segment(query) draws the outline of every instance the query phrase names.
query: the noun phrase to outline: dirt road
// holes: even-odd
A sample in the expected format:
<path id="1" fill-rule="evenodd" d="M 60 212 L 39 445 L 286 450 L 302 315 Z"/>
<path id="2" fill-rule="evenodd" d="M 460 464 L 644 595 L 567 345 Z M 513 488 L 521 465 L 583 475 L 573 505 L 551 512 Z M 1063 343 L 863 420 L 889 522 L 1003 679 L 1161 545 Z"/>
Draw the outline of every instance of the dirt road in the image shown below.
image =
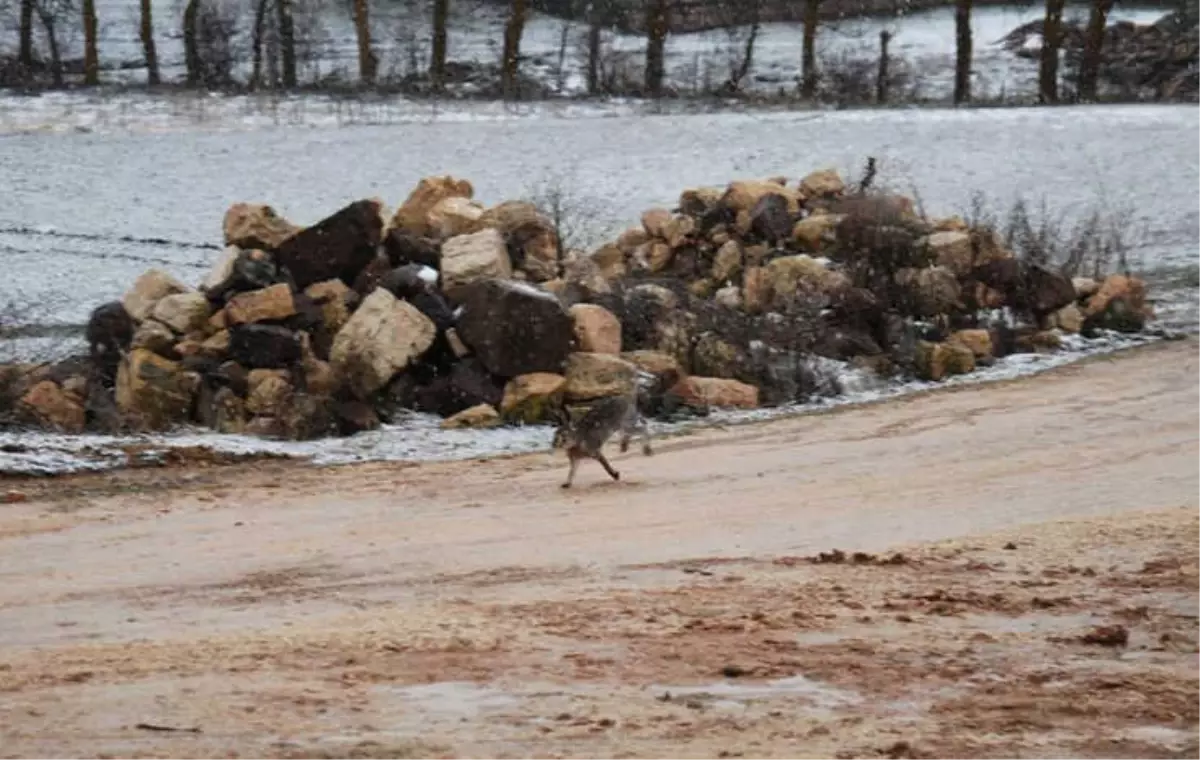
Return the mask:
<path id="1" fill-rule="evenodd" d="M 584 465 L 572 491 L 558 489 L 566 464 L 552 455 L 422 466 L 370 465 L 321 470 L 281 462 L 73 478 L 51 484 L 20 483 L 30 501 L 0 507 L 0 755 L 375 756 L 1197 756 L 1198 360 L 1194 339 L 1081 363 L 1042 377 L 659 441 L 655 457 L 615 456 L 623 480 L 610 483 L 597 465 Z"/>

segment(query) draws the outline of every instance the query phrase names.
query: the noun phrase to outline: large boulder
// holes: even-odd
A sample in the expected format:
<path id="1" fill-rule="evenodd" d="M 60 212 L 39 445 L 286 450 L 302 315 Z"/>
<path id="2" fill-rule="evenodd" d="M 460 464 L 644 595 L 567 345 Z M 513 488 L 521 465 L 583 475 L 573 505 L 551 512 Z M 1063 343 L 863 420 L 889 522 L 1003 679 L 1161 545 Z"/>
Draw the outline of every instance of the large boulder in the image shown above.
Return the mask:
<path id="1" fill-rule="evenodd" d="M 991 333 L 986 329 L 964 329 L 955 332 L 951 337 L 950 341 L 963 345 L 971 350 L 977 362 L 986 362 L 991 360 L 994 355 Z"/>
<path id="2" fill-rule="evenodd" d="M 230 330 L 229 353 L 230 358 L 242 367 L 253 369 L 268 369 L 289 368 L 302 359 L 302 349 L 300 340 L 296 333 L 282 326 L 255 324 L 233 326 Z"/>
<path id="3" fill-rule="evenodd" d="M 139 325 L 132 338 L 130 345 L 130 349 L 144 349 L 168 358 L 178 358 L 174 348 L 177 338 L 174 332 L 168 326 L 151 319 L 147 319 Z"/>
<path id="4" fill-rule="evenodd" d="M 299 231 L 281 243 L 277 248 L 276 262 L 290 272 L 294 285 L 301 290 L 314 283 L 337 277 L 350 286 L 373 258 L 381 241 L 383 226 L 381 203 L 374 200 L 365 200 L 352 203 L 317 224 Z"/>
<path id="5" fill-rule="evenodd" d="M 440 266 L 443 291 L 453 300 L 462 301 L 462 290 L 473 283 L 489 279 L 506 279 L 512 277 L 512 265 L 505 239 L 499 231 L 493 228 L 486 228 L 476 233 L 452 238 L 442 244 Z"/>
<path id="6" fill-rule="evenodd" d="M 701 187 L 685 190 L 681 193 L 679 201 L 679 209 L 681 213 L 696 217 L 702 217 L 717 209 L 720 204 L 724 191 L 717 187 Z"/>
<path id="7" fill-rule="evenodd" d="M 136 328 L 134 322 L 120 301 L 113 301 L 98 306 L 91 312 L 85 331 L 85 336 L 92 355 L 105 354 L 111 357 L 116 357 L 123 351 L 128 349 Z"/>
<path id="8" fill-rule="evenodd" d="M 679 380 L 668 392 L 686 406 L 702 409 L 713 407 L 720 408 L 756 408 L 759 404 L 759 389 L 754 386 L 731 379 L 715 378 L 696 376 L 689 376 Z"/>
<path id="9" fill-rule="evenodd" d="M 47 379 L 33 385 L 20 399 L 20 407 L 25 417 L 42 426 L 58 432 L 69 433 L 83 433 L 86 417 L 85 406 L 79 397 L 66 391 L 56 383 Z"/>
<path id="10" fill-rule="evenodd" d="M 339 279 L 331 279 L 314 284 L 305 289 L 304 293 L 321 312 L 324 325 L 329 332 L 336 334 L 349 319 L 352 312 L 352 305 L 357 304 L 358 295 Z"/>
<path id="11" fill-rule="evenodd" d="M 1024 275 L 1024 299 L 1029 309 L 1039 318 L 1050 314 L 1075 301 L 1076 296 L 1073 284 L 1070 278 L 1039 265 L 1031 264 L 1026 269 Z"/>
<path id="12" fill-rule="evenodd" d="M 924 380 L 939 381 L 950 375 L 966 374 L 976 369 L 976 356 L 972 348 L 962 342 L 952 341 L 942 342 L 919 341 L 916 348 L 915 368 L 919 377 Z"/>
<path id="13" fill-rule="evenodd" d="M 842 194 L 845 189 L 845 183 L 834 169 L 829 168 L 815 171 L 803 178 L 800 183 L 800 192 L 806 199 L 833 198 Z"/>
<path id="14" fill-rule="evenodd" d="M 557 231 L 549 219 L 539 214 L 520 223 L 510 226 L 503 232 L 511 260 L 532 282 L 543 282 L 556 278 L 559 274 L 560 266 L 560 242 Z"/>
<path id="15" fill-rule="evenodd" d="M 895 278 L 896 284 L 903 289 L 908 312 L 920 317 L 932 317 L 950 313 L 960 307 L 961 287 L 958 280 L 950 270 L 944 267 L 934 266 L 917 269 L 907 268 L 897 271 Z"/>
<path id="16" fill-rule="evenodd" d="M 290 287 L 286 284 L 281 283 L 266 288 L 239 293 L 230 299 L 225 308 L 227 325 L 236 325 L 287 319 L 297 314 L 296 304 Z"/>
<path id="17" fill-rule="evenodd" d="M 440 245 L 435 241 L 403 230 L 393 229 L 387 232 L 383 242 L 383 249 L 389 261 L 390 266 L 395 267 L 407 264 L 417 264 L 435 268 L 439 265 L 440 255 Z"/>
<path id="18" fill-rule="evenodd" d="M 159 301 L 170 295 L 188 292 L 190 288 L 162 270 L 151 268 L 138 277 L 122 299 L 122 303 L 129 316 L 136 322 L 140 322 L 148 318 Z"/>
<path id="19" fill-rule="evenodd" d="M 570 306 L 569 313 L 572 319 L 578 350 L 585 352 L 616 354 L 621 353 L 621 323 L 610 311 L 599 305 L 581 303 Z"/>
<path id="20" fill-rule="evenodd" d="M 796 247 L 806 252 L 817 253 L 834 241 L 836 237 L 835 232 L 842 217 L 838 215 L 825 213 L 809 216 L 797 222 L 791 232 L 791 238 Z"/>
<path id="21" fill-rule="evenodd" d="M 963 231 L 941 231 L 929 235 L 925 240 L 925 244 L 929 249 L 931 257 L 936 264 L 947 268 L 960 278 L 969 275 L 975 265 L 973 248 L 970 233 Z"/>
<path id="22" fill-rule="evenodd" d="M 1112 329 L 1121 332 L 1137 332 L 1144 328 L 1146 320 L 1153 317 L 1153 313 L 1145 302 L 1145 284 L 1141 279 L 1122 275 L 1111 275 L 1104 279 L 1093 294 L 1086 301 L 1083 308 L 1083 317 L 1088 328 Z"/>
<path id="23" fill-rule="evenodd" d="M 734 280 L 742 268 L 743 258 L 741 246 L 737 241 L 729 240 L 720 246 L 714 256 L 711 273 L 713 281 L 720 284 Z"/>
<path id="24" fill-rule="evenodd" d="M 831 296 L 849 286 L 849 282 L 844 275 L 830 270 L 822 262 L 803 254 L 777 258 L 769 261 L 765 269 L 765 274 L 772 301 L 776 306 L 780 306 L 796 295 L 812 295 Z"/>
<path id="25" fill-rule="evenodd" d="M 521 375 L 513 378 L 506 384 L 500 406 L 500 413 L 506 421 L 530 424 L 546 421 L 551 418 L 553 411 L 561 406 L 567 380 L 560 374 L 538 372 Z"/>
<path id="26" fill-rule="evenodd" d="M 481 227 L 481 219 L 486 211 L 482 205 L 470 199 L 460 196 L 451 196 L 443 199 L 432 207 L 426 217 L 431 232 L 436 238 L 445 239 L 478 231 Z"/>
<path id="27" fill-rule="evenodd" d="M 617 356 L 577 352 L 570 355 L 567 360 L 565 374 L 566 381 L 564 391 L 567 402 L 577 402 L 632 393 L 636 386 L 637 367 Z"/>
<path id="28" fill-rule="evenodd" d="M 248 249 L 276 250 L 283 241 L 301 229 L 279 215 L 271 206 L 263 204 L 237 203 L 229 208 L 223 219 L 223 229 L 225 245 Z"/>
<path id="29" fill-rule="evenodd" d="M 470 407 L 482 404 L 498 406 L 503 398 L 503 386 L 476 357 L 469 357 L 456 363 L 448 374 L 437 375 L 430 381 L 416 389 L 412 405 L 416 410 L 448 417 Z"/>
<path id="30" fill-rule="evenodd" d="M 750 212 L 750 233 L 756 239 L 774 245 L 789 238 L 793 228 L 794 216 L 789 210 L 787 199 L 777 194 L 768 194 L 759 199 Z"/>
<path id="31" fill-rule="evenodd" d="M 272 254 L 262 250 L 240 250 L 231 248 L 226 254 L 232 253 L 232 259 L 226 258 L 219 262 L 202 284 L 202 290 L 210 300 L 218 303 L 223 301 L 233 294 L 244 291 L 259 289 L 285 280 Z"/>
<path id="32" fill-rule="evenodd" d="M 378 288 L 368 296 L 334 339 L 329 359 L 349 388 L 362 398 L 366 398 L 385 386 L 397 372 L 401 371 L 432 346 L 436 331 L 434 324 L 415 307 L 407 302 L 397 300 L 390 292 Z"/>
<path id="33" fill-rule="evenodd" d="M 246 410 L 254 415 L 277 416 L 281 414 L 290 402 L 293 392 L 289 372 L 285 370 L 256 369 L 248 372 L 248 391 L 246 399 Z"/>
<path id="34" fill-rule="evenodd" d="M 153 319 L 169 327 L 176 333 L 182 335 L 193 332 L 203 331 L 210 315 L 210 305 L 206 295 L 196 292 L 189 292 L 170 295 L 159 300 L 151 314 Z"/>
<path id="35" fill-rule="evenodd" d="M 434 232 L 429 223 L 429 213 L 438 203 L 448 198 L 459 197 L 469 199 L 473 198 L 473 188 L 470 182 L 449 176 L 433 176 L 421 179 L 401 206 L 397 209 L 388 226 L 391 230 L 400 230 L 414 235 L 428 237 Z"/>
<path id="36" fill-rule="evenodd" d="M 727 188 L 722 198 L 722 205 L 734 213 L 743 212 L 749 213 L 765 195 L 779 195 L 786 200 L 788 214 L 798 215 L 802 197 L 798 191 L 775 182 L 752 180 L 732 182 Z"/>
<path id="37" fill-rule="evenodd" d="M 195 393 L 201 382 L 197 373 L 184 370 L 180 364 L 143 349 L 133 349 L 119 368 L 116 389 L 116 399 L 119 410 L 133 427 L 144 430 L 163 430 L 188 419 Z"/>
<path id="38" fill-rule="evenodd" d="M 466 287 L 462 298 L 463 310 L 455 329 L 463 341 L 492 373 L 506 378 L 534 372 L 561 372 L 574 337 L 573 321 L 555 296 L 528 284 L 499 280 L 485 280 Z"/>
<path id="39" fill-rule="evenodd" d="M 692 354 L 692 371 L 699 375 L 722 378 L 731 378 L 737 376 L 744 362 L 744 358 L 735 346 L 712 332 L 705 332 L 696 339 Z"/>

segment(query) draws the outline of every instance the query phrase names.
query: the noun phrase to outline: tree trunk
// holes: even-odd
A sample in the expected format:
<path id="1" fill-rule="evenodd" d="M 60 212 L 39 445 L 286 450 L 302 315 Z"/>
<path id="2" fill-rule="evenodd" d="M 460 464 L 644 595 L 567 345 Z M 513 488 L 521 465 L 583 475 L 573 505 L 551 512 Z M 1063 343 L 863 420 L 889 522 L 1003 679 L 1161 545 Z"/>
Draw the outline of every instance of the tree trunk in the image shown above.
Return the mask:
<path id="1" fill-rule="evenodd" d="M 99 85 L 99 67 L 97 45 L 98 26 L 95 5 L 95 0 L 82 0 L 82 13 L 84 40 L 84 83 L 89 86 Z"/>
<path id="2" fill-rule="evenodd" d="M 449 0 L 433 0 L 433 25 L 431 51 L 430 76 L 435 89 L 440 91 L 444 87 L 447 56 L 447 27 L 449 11 Z"/>
<path id="3" fill-rule="evenodd" d="M 518 95 L 518 81 L 520 54 L 520 44 L 524 28 L 526 13 L 526 0 L 511 0 L 509 17 L 504 30 L 502 59 L 501 86 L 503 97 L 507 99 L 515 99 Z"/>
<path id="4" fill-rule="evenodd" d="M 38 8 L 38 14 L 43 26 L 48 43 L 51 61 L 51 68 L 53 87 L 60 88 L 64 86 L 63 68 L 53 12 Z"/>
<path id="5" fill-rule="evenodd" d="M 1039 78 L 1039 102 L 1049 104 L 1058 103 L 1058 80 L 1059 52 L 1063 36 L 1062 18 L 1065 0 L 1046 0 Z"/>
<path id="6" fill-rule="evenodd" d="M 152 0 L 141 0 L 140 33 L 147 70 L 148 82 L 149 86 L 158 86 L 161 81 L 153 30 L 152 7 Z"/>
<path id="7" fill-rule="evenodd" d="M 200 0 L 189 0 L 185 8 L 183 16 L 183 37 L 187 86 L 194 87 L 201 85 L 201 73 L 202 65 L 197 36 L 197 25 Z"/>
<path id="8" fill-rule="evenodd" d="M 878 104 L 887 104 L 889 97 L 888 85 L 889 75 L 889 54 L 888 49 L 891 37 L 891 33 L 887 30 L 880 30 L 880 56 L 878 66 L 876 89 L 876 100 Z"/>
<path id="9" fill-rule="evenodd" d="M 1085 35 L 1084 46 L 1080 63 L 1078 88 L 1080 100 L 1095 101 L 1097 97 L 1099 72 L 1108 16 L 1113 6 L 1113 0 L 1095 0 L 1092 7 Z"/>
<path id="10" fill-rule="evenodd" d="M 360 76 L 361 83 L 365 86 L 372 86 L 375 82 L 377 61 L 372 46 L 369 16 L 369 0 L 354 0 L 354 19 L 356 30 Z"/>
<path id="11" fill-rule="evenodd" d="M 590 95 L 596 95 L 599 90 L 599 71 L 601 48 L 601 26 L 593 15 L 589 25 L 587 41 L 587 90 Z"/>
<path id="12" fill-rule="evenodd" d="M 252 71 L 249 85 L 251 89 L 256 89 L 261 83 L 263 60 L 263 37 L 264 33 L 268 0 L 258 0 L 255 11 L 254 23 L 252 33 Z"/>
<path id="13" fill-rule="evenodd" d="M 805 0 L 803 24 L 802 73 L 801 96 L 807 99 L 814 98 L 817 90 L 818 76 L 816 68 L 815 40 L 819 19 L 819 12 L 820 0 Z"/>
<path id="14" fill-rule="evenodd" d="M 647 94 L 651 97 L 661 97 L 665 75 L 665 44 L 669 29 L 668 0 L 650 0 L 647 22 L 648 37 L 645 58 L 644 86 Z"/>
<path id="15" fill-rule="evenodd" d="M 971 23 L 972 0 L 957 0 L 955 16 L 956 28 L 956 64 L 953 100 L 955 104 L 968 103 L 971 99 L 971 73 L 973 46 Z"/>
<path id="16" fill-rule="evenodd" d="M 280 51 L 282 62 L 282 84 L 285 89 L 295 89 L 298 83 L 296 61 L 294 21 L 293 17 L 291 0 L 275 0 L 278 16 Z"/>
<path id="17" fill-rule="evenodd" d="M 18 62 L 21 68 L 25 71 L 26 75 L 32 70 L 34 62 L 33 53 L 33 28 L 35 0 L 21 0 L 19 20 L 19 45 Z"/>

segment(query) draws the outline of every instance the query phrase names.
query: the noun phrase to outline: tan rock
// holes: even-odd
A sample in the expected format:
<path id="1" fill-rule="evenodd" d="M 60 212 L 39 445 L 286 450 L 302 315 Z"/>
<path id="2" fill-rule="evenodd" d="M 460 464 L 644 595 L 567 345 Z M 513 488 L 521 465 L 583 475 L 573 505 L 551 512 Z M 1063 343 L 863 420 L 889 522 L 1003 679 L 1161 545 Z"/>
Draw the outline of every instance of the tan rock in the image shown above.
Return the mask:
<path id="1" fill-rule="evenodd" d="M 627 272 L 625 260 L 626 256 L 616 244 L 606 244 L 594 251 L 589 256 L 590 260 L 594 263 L 602 276 L 609 281 L 615 281 L 625 276 Z"/>
<path id="2" fill-rule="evenodd" d="M 396 211 L 389 224 L 389 229 L 398 229 L 415 235 L 428 237 L 435 233 L 428 221 L 428 214 L 438 203 L 447 198 L 458 197 L 469 199 L 473 197 L 473 187 L 469 181 L 456 179 L 449 176 L 424 177 L 413 190 L 405 201 Z"/>
<path id="3" fill-rule="evenodd" d="M 641 246 L 633 253 L 633 258 L 639 267 L 650 272 L 660 272 L 670 265 L 673 257 L 673 251 L 667 243 L 655 240 Z"/>
<path id="4" fill-rule="evenodd" d="M 442 421 L 441 426 L 444 429 L 481 428 L 492 427 L 501 423 L 500 414 L 490 405 L 483 403 L 464 410 Z"/>
<path id="5" fill-rule="evenodd" d="M 142 349 L 150 351 L 156 354 L 170 358 L 174 355 L 174 346 L 177 339 L 173 331 L 166 326 L 152 319 L 147 319 L 138 326 L 131 340 L 131 349 Z"/>
<path id="6" fill-rule="evenodd" d="M 480 229 L 487 227 L 493 227 L 506 234 L 524 225 L 548 223 L 545 217 L 534 204 L 524 201 L 506 201 L 486 210 L 480 220 Z"/>
<path id="7" fill-rule="evenodd" d="M 929 317 L 948 313 L 956 308 L 960 302 L 961 294 L 961 287 L 954 273 L 945 267 L 934 266 L 918 269 L 905 268 L 897 271 L 895 278 L 897 284 L 909 290 L 909 294 L 919 315 Z"/>
<path id="8" fill-rule="evenodd" d="M 1101 282 L 1095 293 L 1088 297 L 1082 313 L 1087 318 L 1091 318 L 1101 314 L 1108 309 L 1111 302 L 1118 299 L 1125 301 L 1126 305 L 1135 311 L 1142 309 L 1145 304 L 1145 284 L 1141 279 L 1122 275 L 1110 275 Z"/>
<path id="9" fill-rule="evenodd" d="M 116 400 L 118 408 L 132 425 L 143 430 L 162 430 L 187 420 L 195 393 L 200 383 L 200 375 L 182 369 L 180 365 L 145 349 L 135 349 L 120 363 L 116 386 Z"/>
<path id="10" fill-rule="evenodd" d="M 297 314 L 294 298 L 289 286 L 283 282 L 263 289 L 239 293 L 228 300 L 225 308 L 226 318 L 230 325 L 248 324 L 265 321 L 285 319 Z"/>
<path id="11" fill-rule="evenodd" d="M 441 249 L 441 275 L 443 291 L 453 299 L 456 291 L 478 280 L 494 278 L 507 279 L 512 276 L 513 271 L 504 236 L 495 228 L 487 228 L 473 234 L 454 237 L 444 242 Z"/>
<path id="12" fill-rule="evenodd" d="M 735 346 L 712 333 L 706 332 L 698 337 L 693 348 L 692 369 L 697 375 L 721 378 L 733 378 L 742 366 L 743 358 Z"/>
<path id="13" fill-rule="evenodd" d="M 666 240 L 666 229 L 672 220 L 672 215 L 670 211 L 660 208 L 654 208 L 643 212 L 641 219 L 643 227 L 647 235 L 651 238 L 655 238 Z"/>
<path id="14" fill-rule="evenodd" d="M 545 421 L 551 418 L 552 411 L 561 406 L 566 386 L 566 379 L 561 375 L 550 373 L 531 373 L 514 377 L 506 384 L 500 409 L 502 417 L 507 421 L 531 424 Z"/>
<path id="15" fill-rule="evenodd" d="M 239 397 L 229 387 L 221 387 L 214 393 L 212 401 L 212 412 L 213 426 L 217 432 L 225 434 L 241 434 L 246 432 L 247 418 L 244 401 Z"/>
<path id="16" fill-rule="evenodd" d="M 293 391 L 289 373 L 285 370 L 255 369 L 248 373 L 248 388 L 245 409 L 253 415 L 270 416 L 280 416 L 289 404 Z"/>
<path id="17" fill-rule="evenodd" d="M 968 232 L 970 228 L 968 224 L 959 216 L 953 216 L 934 221 L 933 228 L 935 232 Z"/>
<path id="18" fill-rule="evenodd" d="M 621 350 L 621 324 L 617 317 L 608 310 L 598 304 L 574 304 L 568 311 L 573 321 L 574 333 L 579 351 L 606 354 L 619 354 Z"/>
<path id="19" fill-rule="evenodd" d="M 347 385 L 362 398 L 366 398 L 387 384 L 393 376 L 426 351 L 433 342 L 436 331 L 434 324 L 415 307 L 404 301 L 400 301 L 387 291 L 380 288 L 373 291 L 362 303 L 347 323 L 335 336 L 330 353 L 330 361 Z"/>
<path id="20" fill-rule="evenodd" d="M 705 299 L 709 298 L 714 292 L 716 288 L 712 279 L 708 278 L 701 278 L 688 283 L 687 288 L 690 293 L 698 298 Z"/>
<path id="21" fill-rule="evenodd" d="M 714 301 L 720 305 L 727 308 L 740 310 L 743 304 L 742 299 L 742 290 L 736 285 L 731 284 L 717 290 L 714 295 Z"/>
<path id="22" fill-rule="evenodd" d="M 991 335 L 987 329 L 964 329 L 956 332 L 951 336 L 951 340 L 969 348 L 972 352 L 976 360 L 985 360 L 993 358 L 993 348 Z"/>
<path id="23" fill-rule="evenodd" d="M 661 379 L 670 379 L 665 385 L 669 388 L 683 373 L 679 361 L 672 355 L 661 351 L 645 350 L 623 352 L 620 357 L 642 371 L 654 375 Z"/>
<path id="24" fill-rule="evenodd" d="M 759 390 L 754 386 L 731 379 L 715 378 L 695 376 L 689 376 L 682 379 L 669 391 L 687 405 L 698 408 L 756 408 L 759 403 Z"/>
<path id="25" fill-rule="evenodd" d="M 945 231 L 932 233 L 925 239 L 925 243 L 929 250 L 933 261 L 938 265 L 948 269 L 960 278 L 969 275 L 974 267 L 974 251 L 969 233 L 960 231 Z"/>
<path id="26" fill-rule="evenodd" d="M 730 240 L 719 248 L 714 257 L 712 269 L 712 277 L 715 282 L 723 284 L 734 279 L 741 270 L 743 261 L 742 250 L 738 242 Z"/>
<path id="27" fill-rule="evenodd" d="M 615 244 L 628 258 L 636 249 L 650 241 L 650 237 L 642 226 L 625 230 L 618 238 Z"/>
<path id="28" fill-rule="evenodd" d="M 168 295 L 158 301 L 151 314 L 154 320 L 167 326 L 177 334 L 184 334 L 205 329 L 210 315 L 210 305 L 206 295 L 195 292 Z"/>
<path id="29" fill-rule="evenodd" d="M 786 199 L 788 204 L 788 212 L 793 215 L 798 214 L 801 203 L 801 195 L 799 191 L 770 181 L 752 180 L 730 182 L 723 196 L 722 203 L 728 208 L 736 212 L 746 212 L 747 216 L 761 198 L 767 195 L 780 195 Z"/>
<path id="30" fill-rule="evenodd" d="M 797 222 L 793 228 L 792 239 L 800 249 L 814 253 L 819 252 L 831 242 L 838 224 L 842 218 L 841 215 L 827 214 L 812 215 Z"/>
<path id="31" fill-rule="evenodd" d="M 806 198 L 827 198 L 837 196 L 843 193 L 846 185 L 834 169 L 828 168 L 812 172 L 800 181 L 800 192 Z"/>
<path id="32" fill-rule="evenodd" d="M 322 312 L 322 320 L 327 330 L 335 334 L 349 319 L 352 313 L 348 299 L 353 298 L 351 289 L 338 278 L 311 284 L 304 292 Z"/>
<path id="33" fill-rule="evenodd" d="M 1078 333 L 1082 330 L 1085 319 L 1082 311 L 1077 304 L 1070 304 L 1055 312 L 1052 319 L 1054 326 L 1066 333 L 1074 334 Z"/>
<path id="34" fill-rule="evenodd" d="M 810 294 L 830 295 L 842 291 L 850 285 L 843 274 L 829 270 L 824 264 L 809 256 L 801 255 L 781 257 L 770 261 L 765 268 L 771 302 L 777 306 L 781 306 L 789 299 L 797 295 Z"/>
<path id="35" fill-rule="evenodd" d="M 514 237 L 519 243 L 523 258 L 521 268 L 528 276 L 531 281 L 539 283 L 556 278 L 559 274 L 559 239 L 553 227 L 547 224 L 530 224 L 520 228 Z"/>
<path id="36" fill-rule="evenodd" d="M 743 308 L 749 313 L 760 313 L 768 307 L 770 296 L 770 285 L 765 269 L 759 266 L 753 266 L 746 269 L 743 276 L 742 295 Z"/>
<path id="37" fill-rule="evenodd" d="M 228 280 L 233 273 L 235 264 L 242 250 L 235 246 L 227 246 L 223 251 L 202 283 L 201 288 L 206 291 L 212 290 Z"/>
<path id="38" fill-rule="evenodd" d="M 1072 279 L 1072 284 L 1078 298 L 1083 299 L 1089 298 L 1098 292 L 1101 284 L 1092 278 L 1086 277 L 1076 277 Z"/>
<path id="39" fill-rule="evenodd" d="M 482 219 L 486 210 L 482 205 L 468 198 L 460 196 L 451 196 L 438 201 L 427 213 L 427 222 L 430 229 L 437 238 L 444 239 L 476 232 L 482 228 Z"/>
<path id="40" fill-rule="evenodd" d="M 677 249 L 688 243 L 696 230 L 696 223 L 691 217 L 684 215 L 674 215 L 664 227 L 662 237 L 672 249 Z"/>
<path id="41" fill-rule="evenodd" d="M 679 207 L 682 213 L 694 216 L 700 216 L 716 208 L 721 201 L 724 191 L 721 187 L 701 187 L 682 191 L 679 201 Z"/>
<path id="42" fill-rule="evenodd" d="M 32 386 L 20 399 L 20 407 L 25 416 L 54 431 L 66 433 L 83 433 L 86 416 L 84 407 L 78 398 L 66 392 L 57 384 L 50 380 L 44 380 Z"/>
<path id="43" fill-rule="evenodd" d="M 270 206 L 265 204 L 237 203 L 228 209 L 223 220 L 224 245 L 231 245 L 246 249 L 261 249 L 274 250 L 285 240 L 299 230 L 300 228 L 282 217 Z"/>
<path id="44" fill-rule="evenodd" d="M 937 343 L 924 341 L 919 341 L 917 345 L 915 367 L 919 377 L 926 380 L 939 381 L 950 375 L 965 374 L 974 371 L 976 366 L 975 355 L 972 349 L 963 343 L 951 341 Z"/>
<path id="45" fill-rule="evenodd" d="M 140 322 L 148 318 L 159 301 L 166 296 L 188 292 L 190 288 L 162 270 L 149 269 L 136 279 L 131 289 L 124 295 L 122 302 L 127 312 L 135 321 Z"/>
<path id="46" fill-rule="evenodd" d="M 1059 334 L 1050 330 L 1030 330 L 1018 334 L 1015 339 L 1015 344 L 1018 352 L 1027 353 L 1051 353 L 1061 348 L 1062 340 Z"/>
<path id="47" fill-rule="evenodd" d="M 577 352 L 569 355 L 566 366 L 564 393 L 567 401 L 582 401 L 611 396 L 615 396 L 633 392 L 636 375 L 635 366 L 615 355 Z"/>

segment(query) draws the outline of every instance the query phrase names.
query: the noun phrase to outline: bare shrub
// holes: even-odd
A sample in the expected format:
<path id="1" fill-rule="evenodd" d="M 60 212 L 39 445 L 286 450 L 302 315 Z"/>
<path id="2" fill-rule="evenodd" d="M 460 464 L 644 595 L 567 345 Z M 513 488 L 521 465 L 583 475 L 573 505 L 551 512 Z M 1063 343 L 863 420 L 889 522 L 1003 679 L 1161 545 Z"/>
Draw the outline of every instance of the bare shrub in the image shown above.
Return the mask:
<path id="1" fill-rule="evenodd" d="M 587 195 L 578 190 L 579 185 L 574 179 L 574 170 L 567 169 L 553 172 L 534 182 L 524 194 L 524 199 L 535 206 L 549 218 L 555 229 L 559 242 L 560 255 L 572 250 L 587 250 L 614 235 L 616 226 L 612 221 L 614 215 L 606 212 L 606 201 L 602 198 Z"/>

